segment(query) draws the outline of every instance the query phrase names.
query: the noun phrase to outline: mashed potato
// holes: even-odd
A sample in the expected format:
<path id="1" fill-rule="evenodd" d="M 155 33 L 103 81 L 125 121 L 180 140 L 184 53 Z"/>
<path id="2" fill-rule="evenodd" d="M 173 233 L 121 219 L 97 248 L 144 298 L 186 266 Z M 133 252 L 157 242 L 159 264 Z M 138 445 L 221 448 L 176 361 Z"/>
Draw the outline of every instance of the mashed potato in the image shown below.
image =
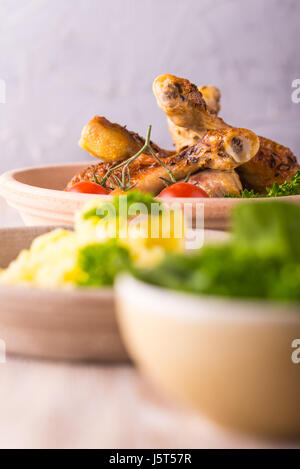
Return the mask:
<path id="1" fill-rule="evenodd" d="M 43 288 L 66 287 L 73 285 L 78 273 L 76 265 L 77 263 L 77 254 L 78 248 L 77 237 L 75 233 L 67 230 L 57 229 L 39 237 L 34 240 L 30 249 L 21 251 L 16 260 L 12 262 L 8 268 L 0 273 L 0 284 L 9 284 L 13 285 L 20 284 L 24 285 L 29 284 Z"/>

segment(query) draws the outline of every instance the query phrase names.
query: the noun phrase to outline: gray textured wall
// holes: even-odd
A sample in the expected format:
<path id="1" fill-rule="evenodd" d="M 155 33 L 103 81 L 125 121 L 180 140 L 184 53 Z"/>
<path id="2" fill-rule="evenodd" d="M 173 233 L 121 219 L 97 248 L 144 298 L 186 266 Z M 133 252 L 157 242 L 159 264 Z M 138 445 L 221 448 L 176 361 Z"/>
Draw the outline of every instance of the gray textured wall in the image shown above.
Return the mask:
<path id="1" fill-rule="evenodd" d="M 300 106 L 291 102 L 291 81 L 300 77 L 299 33 L 300 0 L 137 0 L 0 0 L 1 16 L 1 30 L 0 77 L 6 81 L 6 104 L 0 104 L 0 171 L 19 166 L 81 160 L 89 157 L 76 146 L 82 126 L 96 113 L 144 134 L 148 123 L 153 123 L 153 138 L 162 145 L 170 146 L 171 142 L 162 112 L 157 107 L 151 88 L 153 79 L 159 74 L 168 72 L 186 77 L 198 84 L 216 84 L 222 91 L 222 116 L 232 124 L 247 127 L 259 133 L 282 142 L 300 154 Z"/>

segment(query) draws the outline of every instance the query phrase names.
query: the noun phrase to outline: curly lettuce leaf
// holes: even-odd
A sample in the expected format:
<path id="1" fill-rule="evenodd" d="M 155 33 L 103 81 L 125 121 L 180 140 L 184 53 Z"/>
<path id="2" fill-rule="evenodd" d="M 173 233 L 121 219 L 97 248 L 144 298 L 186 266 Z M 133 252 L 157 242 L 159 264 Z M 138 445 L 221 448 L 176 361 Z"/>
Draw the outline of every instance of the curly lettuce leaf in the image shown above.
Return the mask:
<path id="1" fill-rule="evenodd" d="M 206 247 L 198 254 L 189 256 L 183 255 L 167 255 L 160 265 L 154 269 L 136 272 L 137 277 L 144 281 L 167 288 L 190 293 L 226 297 L 295 301 L 300 301 L 300 265 L 295 262 L 284 264 L 277 258 L 262 258 L 257 255 L 242 253 L 235 249 L 231 244 L 227 246 Z"/>
<path id="2" fill-rule="evenodd" d="M 267 202 L 246 203 L 235 208 L 232 219 L 233 233 L 233 241 L 236 247 L 243 248 L 257 253 L 262 257 L 274 256 L 284 259 L 292 258 L 300 261 L 300 206 L 280 201 L 265 201 Z"/>
<path id="3" fill-rule="evenodd" d="M 77 280 L 77 284 L 80 286 L 112 286 L 116 275 L 121 272 L 130 268 L 131 262 L 129 251 L 124 246 L 120 246 L 115 240 L 112 239 L 102 244 L 91 244 L 81 249 L 78 254 L 78 267 L 82 273 Z"/>
<path id="4" fill-rule="evenodd" d="M 199 251 L 191 254 L 168 254 L 159 265 L 153 269 L 136 270 L 135 275 L 144 281 L 167 288 L 199 294 L 241 298 L 257 298 L 273 300 L 300 301 L 300 207 L 296 205 L 282 202 L 262 201 L 257 203 L 241 204 L 236 208 L 233 220 L 233 235 L 229 242 L 214 246 L 206 246 Z"/>

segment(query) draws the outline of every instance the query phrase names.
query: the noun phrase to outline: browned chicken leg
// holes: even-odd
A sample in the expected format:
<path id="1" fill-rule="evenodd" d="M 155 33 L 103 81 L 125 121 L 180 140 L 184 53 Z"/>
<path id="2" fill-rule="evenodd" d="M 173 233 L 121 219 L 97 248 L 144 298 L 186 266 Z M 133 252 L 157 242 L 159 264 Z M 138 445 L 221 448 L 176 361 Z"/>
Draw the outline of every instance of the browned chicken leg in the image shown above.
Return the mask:
<path id="1" fill-rule="evenodd" d="M 249 161 L 256 152 L 258 147 L 258 138 L 250 131 L 243 129 L 226 128 L 222 130 L 206 132 L 199 142 L 195 145 L 185 149 L 181 152 L 164 158 L 163 161 L 166 166 L 172 173 L 177 181 L 202 169 L 208 168 L 228 171 L 232 170 L 241 164 L 241 161 Z M 163 178 L 168 179 L 169 177 L 168 171 L 151 155 L 142 154 L 133 162 L 129 165 L 130 175 L 130 184 L 141 190 L 158 194 L 164 186 Z M 102 178 L 116 165 L 111 163 L 102 163 L 86 169 L 80 174 L 73 178 L 68 187 L 69 187 L 81 181 L 92 181 L 95 175 Z M 114 187 L 114 175 L 121 179 L 122 175 L 122 167 L 112 172 L 112 176 L 108 180 L 107 184 L 110 189 Z"/>
<path id="2" fill-rule="evenodd" d="M 218 107 L 211 111 L 205 100 L 198 88 L 187 80 L 170 75 L 161 75 L 154 81 L 153 88 L 158 104 L 168 117 L 168 125 L 175 143 L 177 149 L 183 148 L 190 145 L 203 135 L 206 129 L 223 129 L 229 126 L 217 115 Z M 281 183 L 291 178 L 299 168 L 296 158 L 291 151 L 287 148 L 263 137 L 259 137 L 259 150 L 254 158 L 239 167 L 238 172 L 245 187 L 249 189 L 253 189 L 258 192 L 264 192 L 267 187 L 271 187 L 275 181 Z"/>

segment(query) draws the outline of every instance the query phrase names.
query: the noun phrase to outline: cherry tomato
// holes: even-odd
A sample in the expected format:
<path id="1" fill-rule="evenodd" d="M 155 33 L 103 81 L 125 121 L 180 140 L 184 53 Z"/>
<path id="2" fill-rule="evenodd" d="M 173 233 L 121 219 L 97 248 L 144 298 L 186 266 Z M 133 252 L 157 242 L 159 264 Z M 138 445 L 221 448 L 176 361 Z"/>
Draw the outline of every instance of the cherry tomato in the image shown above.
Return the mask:
<path id="1" fill-rule="evenodd" d="M 84 193 L 91 194 L 100 194 L 105 195 L 109 194 L 109 191 L 101 186 L 99 184 L 88 181 L 82 181 L 75 184 L 68 189 L 68 192 Z"/>
<path id="2" fill-rule="evenodd" d="M 207 198 L 209 197 L 207 193 L 202 189 L 201 188 L 189 183 L 180 182 L 169 186 L 162 190 L 160 194 L 159 193 L 159 197 L 170 197 L 191 198 Z"/>

